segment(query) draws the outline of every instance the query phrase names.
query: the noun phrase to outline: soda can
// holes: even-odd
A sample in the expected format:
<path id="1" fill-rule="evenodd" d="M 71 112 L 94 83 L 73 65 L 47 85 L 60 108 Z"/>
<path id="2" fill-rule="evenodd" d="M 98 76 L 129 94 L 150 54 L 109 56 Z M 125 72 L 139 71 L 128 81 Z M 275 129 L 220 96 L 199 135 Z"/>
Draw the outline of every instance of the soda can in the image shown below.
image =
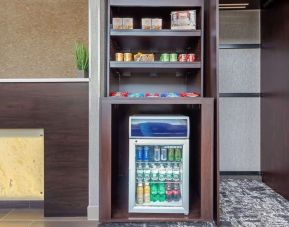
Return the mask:
<path id="1" fill-rule="evenodd" d="M 132 53 L 124 53 L 124 61 L 127 62 L 131 62 L 133 58 Z"/>
<path id="2" fill-rule="evenodd" d="M 193 62 L 191 63 L 195 62 L 196 56 L 195 58 L 195 54 L 187 54 L 187 62 Z"/>
<path id="3" fill-rule="evenodd" d="M 137 146 L 136 151 L 136 160 L 140 162 L 143 161 L 143 147 L 141 146 Z"/>
<path id="4" fill-rule="evenodd" d="M 176 149 L 175 147 L 175 160 L 176 162 L 180 162 L 182 158 L 182 153 L 181 148 L 177 147 Z"/>
<path id="5" fill-rule="evenodd" d="M 170 62 L 177 62 L 178 61 L 178 57 L 177 53 L 171 53 L 170 56 Z"/>
<path id="6" fill-rule="evenodd" d="M 144 146 L 143 151 L 143 161 L 148 162 L 150 159 L 150 150 L 149 146 Z"/>
<path id="7" fill-rule="evenodd" d="M 173 162 L 174 160 L 174 155 L 175 157 L 174 152 L 174 148 L 173 147 L 169 147 L 168 150 L 168 161 L 169 161 Z"/>
<path id="8" fill-rule="evenodd" d="M 170 54 L 166 53 L 162 53 L 164 54 L 161 54 L 160 59 L 161 62 L 169 62 L 170 60 Z"/>
<path id="9" fill-rule="evenodd" d="M 179 62 L 187 62 L 187 55 L 185 54 L 179 54 L 178 59 Z"/>
<path id="10" fill-rule="evenodd" d="M 115 60 L 119 62 L 123 61 L 124 59 L 124 54 L 122 53 L 116 53 L 115 56 Z"/>
<path id="11" fill-rule="evenodd" d="M 161 149 L 161 161 L 167 161 L 167 149 L 163 147 Z"/>
<path id="12" fill-rule="evenodd" d="M 155 146 L 154 149 L 154 161 L 156 162 L 160 161 L 160 147 L 159 146 Z"/>

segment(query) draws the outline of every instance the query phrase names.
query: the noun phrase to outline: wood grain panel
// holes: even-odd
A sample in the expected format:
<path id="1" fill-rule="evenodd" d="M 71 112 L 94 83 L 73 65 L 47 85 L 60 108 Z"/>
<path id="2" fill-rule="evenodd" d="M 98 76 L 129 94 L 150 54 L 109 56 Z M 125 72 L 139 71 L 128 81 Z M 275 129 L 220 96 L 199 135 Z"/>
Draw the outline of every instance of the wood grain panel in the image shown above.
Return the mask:
<path id="1" fill-rule="evenodd" d="M 45 135 L 45 147 L 44 182 L 45 192 L 44 196 L 45 202 L 45 216 L 73 216 L 86 215 L 86 211 L 88 203 L 88 84 L 84 83 L 11 83 L 9 84 L 0 84 L 0 128 L 43 128 Z"/>
<path id="2" fill-rule="evenodd" d="M 271 2 L 270 8 L 262 9 L 261 15 L 262 37 L 261 66 L 261 91 L 262 95 L 261 104 L 261 167 L 263 174 L 263 181 L 279 193 L 289 200 L 289 145 L 288 141 L 289 133 L 289 123 L 288 119 L 289 113 L 289 86 L 288 88 L 289 79 L 288 75 L 289 71 L 288 67 L 289 55 L 289 31 L 288 27 L 289 9 L 289 2 L 284 0 Z"/>

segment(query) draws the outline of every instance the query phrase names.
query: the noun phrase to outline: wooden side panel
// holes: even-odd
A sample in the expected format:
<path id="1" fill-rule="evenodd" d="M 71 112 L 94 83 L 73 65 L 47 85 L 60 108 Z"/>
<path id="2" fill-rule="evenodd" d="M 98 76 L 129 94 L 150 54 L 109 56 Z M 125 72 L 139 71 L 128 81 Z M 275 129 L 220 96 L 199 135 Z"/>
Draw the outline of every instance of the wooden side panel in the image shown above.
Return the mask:
<path id="1" fill-rule="evenodd" d="M 9 84 L 0 84 L 0 128 L 43 128 L 45 135 L 45 146 L 44 183 L 45 191 L 44 195 L 45 203 L 45 216 L 73 216 L 86 215 L 86 211 L 88 203 L 88 84 L 83 83 L 11 83 Z"/>
<path id="2" fill-rule="evenodd" d="M 204 49 L 205 53 L 204 86 L 204 97 L 215 97 L 214 120 L 214 148 L 213 155 L 214 171 L 214 210 L 214 219 L 218 224 L 219 220 L 219 162 L 219 102 L 218 69 L 219 65 L 218 60 L 219 31 L 219 0 L 205 0 L 205 30 L 204 43 L 205 47 Z"/>
<path id="3" fill-rule="evenodd" d="M 289 71 L 288 65 L 289 57 L 289 30 L 288 26 L 289 10 L 289 2 L 284 0 L 272 2 L 266 9 L 262 9 L 261 17 L 262 35 L 261 70 L 261 90 L 262 94 L 261 105 L 261 167 L 263 174 L 263 181 L 286 198 L 289 199 L 289 145 L 288 141 L 289 133 L 289 98 L 288 94 L 289 90 L 289 79 L 288 75 Z"/>

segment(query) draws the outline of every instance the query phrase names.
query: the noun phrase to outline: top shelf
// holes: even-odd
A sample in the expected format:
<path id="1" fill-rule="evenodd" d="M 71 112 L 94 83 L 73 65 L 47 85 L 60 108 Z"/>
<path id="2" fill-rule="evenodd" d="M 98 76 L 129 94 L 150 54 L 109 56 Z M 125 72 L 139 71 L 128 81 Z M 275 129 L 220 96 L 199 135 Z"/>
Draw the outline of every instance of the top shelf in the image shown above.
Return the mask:
<path id="1" fill-rule="evenodd" d="M 169 29 L 157 30 L 145 30 L 141 29 L 123 30 L 117 30 L 111 29 L 110 34 L 112 36 L 130 36 L 135 37 L 142 36 L 153 37 L 151 36 L 159 37 L 163 37 L 161 36 L 168 37 L 201 37 L 201 30 L 173 30 Z"/>

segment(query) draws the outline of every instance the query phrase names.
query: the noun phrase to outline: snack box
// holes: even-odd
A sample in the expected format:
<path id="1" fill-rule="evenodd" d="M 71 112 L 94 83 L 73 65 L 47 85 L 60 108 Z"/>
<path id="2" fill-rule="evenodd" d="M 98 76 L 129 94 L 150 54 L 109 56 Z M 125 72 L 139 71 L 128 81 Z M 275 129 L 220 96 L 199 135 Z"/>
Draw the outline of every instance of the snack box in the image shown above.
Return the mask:
<path id="1" fill-rule="evenodd" d="M 142 18 L 142 29 L 146 30 L 150 30 L 152 27 L 152 19 L 150 18 Z"/>
<path id="2" fill-rule="evenodd" d="M 152 19 L 151 24 L 151 29 L 156 30 L 161 30 L 162 28 L 162 19 L 157 18 L 153 18 L 155 19 Z"/>
<path id="3" fill-rule="evenodd" d="M 113 18 L 113 29 L 114 29 L 118 30 L 123 29 L 123 19 L 121 18 Z"/>
<path id="4" fill-rule="evenodd" d="M 186 11 L 173 11 L 171 14 L 171 29 L 174 30 L 196 30 L 196 10 L 188 10 Z"/>
<path id="5" fill-rule="evenodd" d="M 133 18 L 123 18 L 123 29 L 133 29 Z"/>
<path id="6" fill-rule="evenodd" d="M 138 53 L 134 55 L 134 61 L 141 62 L 152 62 L 156 59 L 155 58 L 154 54 L 148 54 Z"/>

